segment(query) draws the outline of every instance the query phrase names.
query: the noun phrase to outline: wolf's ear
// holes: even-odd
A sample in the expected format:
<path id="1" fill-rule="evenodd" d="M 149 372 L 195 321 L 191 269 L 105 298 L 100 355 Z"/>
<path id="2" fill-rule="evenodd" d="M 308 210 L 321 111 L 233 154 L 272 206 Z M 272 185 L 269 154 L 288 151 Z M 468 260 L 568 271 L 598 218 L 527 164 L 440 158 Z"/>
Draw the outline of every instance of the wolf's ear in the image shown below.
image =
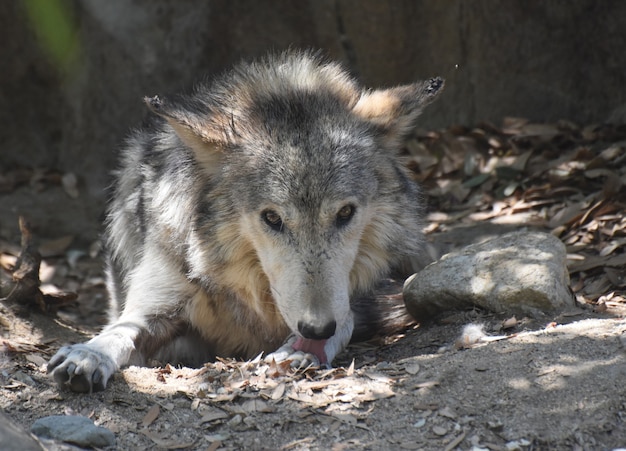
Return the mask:
<path id="1" fill-rule="evenodd" d="M 218 170 L 223 151 L 231 141 L 232 136 L 229 137 L 227 130 L 229 129 L 225 119 L 222 115 L 210 112 L 206 105 L 196 100 L 185 98 L 164 99 L 158 96 L 145 97 L 144 100 L 150 111 L 166 119 L 169 124 L 184 144 L 193 150 L 197 161 L 209 172 Z"/>
<path id="2" fill-rule="evenodd" d="M 397 144 L 409 134 L 415 126 L 417 118 L 425 106 L 432 102 L 442 90 L 445 81 L 441 78 L 437 77 L 429 80 L 387 89 L 376 90 L 363 93 L 353 108 L 354 114 L 380 127 L 384 132 L 386 141 Z"/>

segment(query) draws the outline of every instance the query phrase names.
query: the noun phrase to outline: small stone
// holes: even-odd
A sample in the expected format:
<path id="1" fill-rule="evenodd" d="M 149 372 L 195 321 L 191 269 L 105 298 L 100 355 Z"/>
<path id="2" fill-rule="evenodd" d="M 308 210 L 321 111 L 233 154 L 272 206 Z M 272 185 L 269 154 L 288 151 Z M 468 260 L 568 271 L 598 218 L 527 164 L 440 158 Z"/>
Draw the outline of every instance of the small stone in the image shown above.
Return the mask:
<path id="1" fill-rule="evenodd" d="M 499 420 L 495 420 L 493 421 L 488 421 L 487 423 L 487 427 L 493 431 L 496 432 L 500 432 L 502 431 L 504 427 L 503 423 Z"/>
<path id="2" fill-rule="evenodd" d="M 115 446 L 115 435 L 109 430 L 103 427 L 97 426 L 88 418 L 81 416 L 67 416 L 57 415 L 38 419 L 31 427 L 31 432 L 40 437 L 71 443 L 83 447 L 103 448 Z"/>
<path id="3" fill-rule="evenodd" d="M 455 412 L 450 408 L 449 407 L 445 407 L 438 411 L 438 413 L 439 415 L 453 420 L 457 418 L 457 416 Z"/>
<path id="4" fill-rule="evenodd" d="M 420 365 L 416 363 L 409 363 L 411 364 L 406 364 L 404 369 L 405 369 L 406 372 L 411 375 L 415 375 L 419 372 L 420 368 Z"/>
<path id="5" fill-rule="evenodd" d="M 18 370 L 14 374 L 13 372 L 12 379 L 13 379 L 26 385 L 34 386 L 37 384 L 36 383 L 30 376 L 23 372 Z"/>
<path id="6" fill-rule="evenodd" d="M 242 423 L 243 419 L 243 417 L 239 414 L 237 414 L 231 418 L 227 423 L 230 427 L 236 426 Z"/>
<path id="7" fill-rule="evenodd" d="M 454 309 L 464 309 L 477 306 L 493 312 L 538 317 L 573 307 L 575 303 L 569 285 L 569 276 L 566 264 L 566 248 L 559 239 L 547 233 L 531 231 L 522 231 L 506 234 L 483 243 L 471 245 L 446 255 L 406 281 L 403 292 L 405 303 L 410 313 L 419 321 L 427 320 L 440 313 Z"/>
<path id="8" fill-rule="evenodd" d="M 426 425 L 426 419 L 423 418 L 419 420 L 411 425 L 415 428 L 420 428 Z"/>
<path id="9" fill-rule="evenodd" d="M 521 439 L 519 440 L 511 441 L 506 443 L 504 448 L 508 451 L 523 451 L 525 447 L 526 448 L 529 447 L 531 443 L 527 440 L 525 439 Z"/>

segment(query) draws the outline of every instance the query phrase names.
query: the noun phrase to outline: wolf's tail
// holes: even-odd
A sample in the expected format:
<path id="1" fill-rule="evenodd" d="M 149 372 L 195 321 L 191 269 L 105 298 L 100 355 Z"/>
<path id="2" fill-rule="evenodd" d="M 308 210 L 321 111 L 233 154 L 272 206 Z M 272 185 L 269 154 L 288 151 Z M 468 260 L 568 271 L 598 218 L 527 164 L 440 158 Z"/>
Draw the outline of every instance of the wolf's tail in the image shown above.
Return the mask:
<path id="1" fill-rule="evenodd" d="M 365 341 L 378 336 L 385 336 L 400 332 L 418 322 L 410 315 L 405 306 L 402 295 L 402 283 L 392 279 L 387 279 L 379 286 L 372 295 L 358 298 L 352 302 L 351 306 L 355 319 L 355 326 L 351 342 Z"/>

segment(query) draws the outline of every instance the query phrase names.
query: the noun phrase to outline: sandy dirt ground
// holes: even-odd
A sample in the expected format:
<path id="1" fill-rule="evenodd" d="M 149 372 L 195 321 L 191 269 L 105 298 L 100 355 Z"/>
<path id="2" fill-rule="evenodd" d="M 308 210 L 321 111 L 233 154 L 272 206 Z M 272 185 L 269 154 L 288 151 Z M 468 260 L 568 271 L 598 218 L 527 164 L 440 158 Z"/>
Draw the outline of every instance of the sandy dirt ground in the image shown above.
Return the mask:
<path id="1" fill-rule="evenodd" d="M 75 414 L 87 416 L 116 434 L 118 449 L 381 449 L 532 449 L 585 450 L 617 448 L 626 445 L 626 320 L 605 314 L 601 316 L 585 310 L 572 311 L 542 324 L 520 322 L 513 330 L 501 331 L 501 318 L 479 312 L 456 313 L 393 338 L 393 343 L 376 342 L 353 346 L 339 358 L 335 370 L 294 372 L 289 369 L 249 362 L 218 361 L 200 369 L 178 368 L 128 368 L 116 376 L 104 393 L 76 394 L 59 390 L 45 372 L 46 361 L 61 343 L 81 341 L 85 336 L 44 315 L 16 316 L 3 306 L 3 338 L 6 352 L 0 364 L 1 408 L 26 430 L 36 419 L 53 414 Z M 469 323 L 482 323 L 489 334 L 508 337 L 463 350 L 454 344 L 463 326 Z"/>

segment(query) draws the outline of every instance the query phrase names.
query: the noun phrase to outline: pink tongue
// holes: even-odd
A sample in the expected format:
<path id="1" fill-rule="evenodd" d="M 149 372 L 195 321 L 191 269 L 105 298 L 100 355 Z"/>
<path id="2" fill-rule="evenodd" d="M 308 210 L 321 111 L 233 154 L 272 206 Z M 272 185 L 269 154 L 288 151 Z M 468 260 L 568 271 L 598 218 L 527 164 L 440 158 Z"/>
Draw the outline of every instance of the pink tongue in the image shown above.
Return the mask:
<path id="1" fill-rule="evenodd" d="M 328 363 L 326 355 L 324 349 L 325 344 L 327 340 L 315 340 L 298 337 L 296 341 L 293 345 L 293 349 L 297 350 L 315 355 L 319 360 L 321 365 L 322 364 Z"/>

